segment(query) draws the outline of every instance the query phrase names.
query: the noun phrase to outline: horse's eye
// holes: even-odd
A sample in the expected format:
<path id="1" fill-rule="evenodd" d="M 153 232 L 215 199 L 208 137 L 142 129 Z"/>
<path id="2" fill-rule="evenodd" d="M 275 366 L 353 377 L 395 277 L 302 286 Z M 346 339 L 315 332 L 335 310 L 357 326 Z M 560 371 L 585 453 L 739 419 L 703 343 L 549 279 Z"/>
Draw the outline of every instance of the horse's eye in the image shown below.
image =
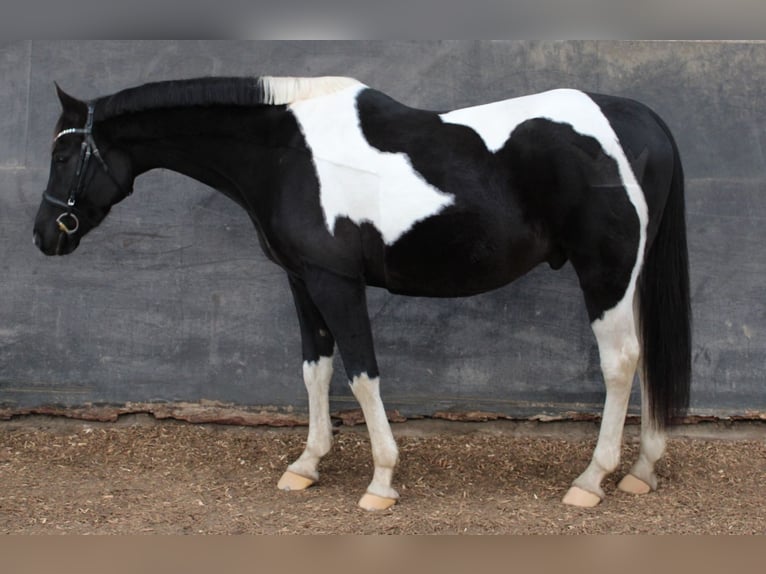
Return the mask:
<path id="1" fill-rule="evenodd" d="M 53 156 L 54 162 L 58 164 L 66 163 L 68 161 L 68 157 L 64 155 L 58 154 Z"/>

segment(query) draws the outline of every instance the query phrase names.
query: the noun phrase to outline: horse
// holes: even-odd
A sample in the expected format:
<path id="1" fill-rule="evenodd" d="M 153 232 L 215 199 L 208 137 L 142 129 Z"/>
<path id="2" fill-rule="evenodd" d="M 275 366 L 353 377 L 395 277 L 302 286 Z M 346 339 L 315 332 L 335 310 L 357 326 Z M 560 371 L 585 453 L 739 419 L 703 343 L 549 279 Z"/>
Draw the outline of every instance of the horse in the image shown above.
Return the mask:
<path id="1" fill-rule="evenodd" d="M 597 443 L 589 463 L 563 496 L 563 504 L 594 507 L 605 497 L 601 481 L 618 467 L 629 396 L 635 373 L 639 374 L 642 404 L 639 456 L 617 488 L 640 495 L 657 489 L 655 465 L 664 452 L 668 425 L 688 407 L 691 375 L 691 316 L 683 173 L 678 147 L 666 123 L 650 108 L 632 99 L 563 88 L 445 112 L 412 108 L 354 79 L 342 77 L 211 77 L 154 82 L 84 102 L 56 87 L 62 110 L 54 133 L 49 180 L 34 222 L 34 244 L 47 256 L 73 253 L 84 236 L 103 221 L 113 206 L 132 194 L 136 176 L 158 167 L 176 171 L 214 188 L 240 205 L 249 214 L 266 257 L 285 271 L 297 313 L 301 336 L 303 379 L 308 394 L 309 424 L 305 449 L 278 480 L 280 490 L 302 490 L 319 481 L 319 461 L 331 449 L 332 433 L 328 399 L 336 343 L 350 387 L 362 410 L 370 438 L 375 471 L 358 505 L 367 510 L 386 510 L 400 498 L 392 483 L 398 452 L 381 397 L 380 378 L 366 302 L 366 286 L 377 286 L 396 294 L 431 297 L 469 296 L 504 286 L 544 262 L 556 270 L 569 261 L 575 270 L 598 348 L 606 392 Z"/>

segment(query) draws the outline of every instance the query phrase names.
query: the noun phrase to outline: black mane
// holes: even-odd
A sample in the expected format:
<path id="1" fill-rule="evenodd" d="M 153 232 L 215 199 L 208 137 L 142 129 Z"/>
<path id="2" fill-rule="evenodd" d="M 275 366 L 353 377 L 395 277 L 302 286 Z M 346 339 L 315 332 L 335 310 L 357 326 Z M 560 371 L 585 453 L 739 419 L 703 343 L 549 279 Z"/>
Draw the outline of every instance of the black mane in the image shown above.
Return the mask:
<path id="1" fill-rule="evenodd" d="M 104 119 L 151 109 L 202 106 L 248 106 L 266 103 L 263 83 L 259 77 L 205 77 L 201 78 L 155 82 L 127 89 L 96 100 L 96 119 Z"/>

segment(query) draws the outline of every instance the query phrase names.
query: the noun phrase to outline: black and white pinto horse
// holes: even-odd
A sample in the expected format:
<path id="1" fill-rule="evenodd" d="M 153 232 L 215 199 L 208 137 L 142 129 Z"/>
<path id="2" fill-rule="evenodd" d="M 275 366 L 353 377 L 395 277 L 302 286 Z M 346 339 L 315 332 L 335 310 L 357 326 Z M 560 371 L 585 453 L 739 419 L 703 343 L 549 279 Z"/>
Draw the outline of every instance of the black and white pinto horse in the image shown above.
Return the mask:
<path id="1" fill-rule="evenodd" d="M 66 255 L 132 191 L 135 177 L 156 167 L 174 170 L 211 186 L 242 206 L 252 220 L 266 256 L 286 271 L 299 318 L 310 419 L 306 449 L 288 468 L 277 486 L 287 490 L 306 488 L 318 480 L 318 464 L 332 444 L 328 397 L 336 341 L 353 392 L 363 411 L 371 440 L 374 476 L 359 504 L 366 509 L 386 509 L 399 498 L 391 483 L 399 453 L 384 410 L 365 294 L 367 284 L 405 295 L 439 297 L 469 296 L 506 285 L 544 261 L 556 270 L 569 261 L 576 271 L 599 350 L 607 393 L 598 441 L 589 465 L 564 496 L 564 503 L 593 507 L 603 498 L 602 480 L 618 466 L 624 423 L 634 372 L 641 371 L 642 419 L 639 459 L 618 486 L 627 492 L 644 493 L 656 488 L 655 463 L 664 452 L 666 424 L 687 406 L 690 380 L 690 311 L 682 168 L 676 146 L 666 125 L 652 110 L 632 100 L 563 89 L 442 113 L 413 109 L 351 78 L 207 78 L 148 84 L 84 103 L 58 90 L 63 109 L 54 140 L 50 177 L 34 226 L 34 243 L 47 255 Z"/>

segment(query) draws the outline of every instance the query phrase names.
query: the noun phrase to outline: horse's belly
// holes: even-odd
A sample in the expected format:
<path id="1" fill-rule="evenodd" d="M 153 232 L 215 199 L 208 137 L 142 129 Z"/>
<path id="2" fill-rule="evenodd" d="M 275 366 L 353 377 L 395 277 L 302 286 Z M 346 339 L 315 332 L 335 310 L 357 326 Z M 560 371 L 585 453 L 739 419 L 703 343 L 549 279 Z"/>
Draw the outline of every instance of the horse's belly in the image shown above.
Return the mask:
<path id="1" fill-rule="evenodd" d="M 419 223 L 414 229 L 385 250 L 385 286 L 390 292 L 419 296 L 446 297 L 466 296 L 485 292 L 502 286 L 521 276 L 544 259 L 541 245 L 535 245 L 526 233 L 510 233 L 507 226 L 500 225 L 490 219 L 481 217 L 447 213 Z"/>
<path id="2" fill-rule="evenodd" d="M 404 295 L 430 297 L 457 297 L 468 296 L 486 292 L 501 287 L 521 275 L 509 273 L 499 265 L 493 265 L 488 261 L 472 261 L 449 259 L 431 259 L 422 261 L 420 265 L 412 266 L 392 265 L 387 268 L 385 287 L 391 292 Z"/>

